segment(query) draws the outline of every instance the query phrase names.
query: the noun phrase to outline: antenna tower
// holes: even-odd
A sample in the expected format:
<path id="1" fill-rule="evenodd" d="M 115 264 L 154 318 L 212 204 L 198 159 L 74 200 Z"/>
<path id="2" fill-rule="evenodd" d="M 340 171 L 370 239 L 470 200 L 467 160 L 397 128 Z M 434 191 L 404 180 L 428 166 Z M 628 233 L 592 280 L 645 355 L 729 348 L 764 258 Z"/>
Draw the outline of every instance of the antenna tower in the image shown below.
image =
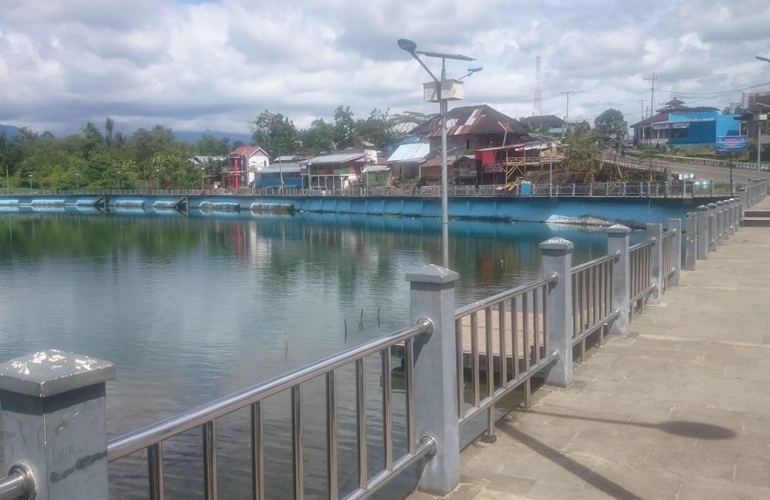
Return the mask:
<path id="1" fill-rule="evenodd" d="M 536 59 L 536 72 L 535 76 L 536 80 L 536 85 L 534 97 L 534 116 L 541 116 L 542 112 L 541 91 L 541 56 L 537 54 Z"/>

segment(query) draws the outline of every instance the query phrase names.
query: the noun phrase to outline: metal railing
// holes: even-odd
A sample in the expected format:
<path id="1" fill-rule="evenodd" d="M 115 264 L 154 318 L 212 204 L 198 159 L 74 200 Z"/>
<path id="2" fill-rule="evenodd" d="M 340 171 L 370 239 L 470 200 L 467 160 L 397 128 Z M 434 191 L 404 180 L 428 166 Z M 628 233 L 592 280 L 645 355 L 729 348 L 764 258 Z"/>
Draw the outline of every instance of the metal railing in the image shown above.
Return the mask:
<path id="1" fill-rule="evenodd" d="M 669 278 L 676 272 L 674 261 L 675 258 L 681 258 L 681 249 L 676 249 L 675 246 L 676 241 L 674 237 L 675 235 L 675 231 L 669 230 L 664 233 L 662 239 L 661 273 L 663 278 L 662 285 L 663 292 L 667 291 Z"/>
<path id="2" fill-rule="evenodd" d="M 558 278 L 551 277 L 531 282 L 455 310 L 455 326 L 457 349 L 457 387 L 458 417 L 461 424 L 482 412 L 487 411 L 487 437 L 494 437 L 495 403 L 521 385 L 525 383 L 525 406 L 529 405 L 531 393 L 531 377 L 558 357 L 558 353 L 549 351 L 548 342 L 549 331 L 547 318 L 549 305 L 548 290 Z M 470 370 L 470 401 L 466 400 L 465 374 Z M 482 391 L 482 372 L 486 374 Z M 495 379 L 496 368 L 500 377 Z M 483 330 L 483 336 L 478 335 Z"/>
<path id="3" fill-rule="evenodd" d="M 33 474 L 26 465 L 15 465 L 10 468 L 8 476 L 0 480 L 0 500 L 26 500 L 34 498 L 35 494 L 35 486 Z"/>
<path id="4" fill-rule="evenodd" d="M 264 420 L 262 403 L 266 398 L 290 390 L 291 404 L 291 429 L 293 456 L 293 498 L 301 500 L 304 496 L 303 383 L 319 377 L 325 377 L 326 402 L 328 495 L 331 500 L 339 499 L 338 479 L 337 380 L 337 370 L 350 364 L 355 365 L 358 463 L 359 477 L 358 489 L 344 498 L 348 500 L 365 498 L 379 489 L 393 477 L 422 458 L 435 452 L 435 443 L 431 438 L 418 439 L 415 433 L 413 358 L 413 340 L 420 335 L 430 335 L 433 329 L 431 322 L 423 321 L 377 340 L 358 346 L 296 370 L 112 440 L 108 444 L 108 460 L 112 462 L 140 450 L 147 450 L 147 465 L 149 473 L 149 495 L 152 500 L 165 499 L 163 441 L 195 428 L 201 428 L 202 436 L 204 471 L 204 499 L 217 500 L 217 419 L 243 408 L 251 407 L 251 446 L 252 494 L 254 499 L 264 500 L 265 496 Z M 382 383 L 383 443 L 385 452 L 384 469 L 370 479 L 367 464 L 367 435 L 365 375 L 364 358 L 378 354 L 381 358 Z M 396 459 L 393 455 L 391 348 L 403 343 L 406 357 L 405 369 L 406 383 L 406 428 L 408 449 L 405 455 Z"/>
<path id="5" fill-rule="evenodd" d="M 629 306 L 630 317 L 633 318 L 634 313 L 639 310 L 644 313 L 647 296 L 653 291 L 654 287 L 651 274 L 652 262 L 652 256 L 653 246 L 657 243 L 653 240 L 647 240 L 629 248 L 630 297 Z"/>
<path id="6" fill-rule="evenodd" d="M 608 323 L 618 316 L 619 312 L 613 307 L 613 279 L 614 265 L 620 257 L 620 253 L 601 257 L 572 268 L 572 346 L 580 346 L 579 361 L 584 361 L 586 349 L 586 338 L 597 331 L 599 335 L 598 344 L 602 345 L 605 332 Z"/>
<path id="7" fill-rule="evenodd" d="M 732 194 L 733 188 L 728 184 L 717 184 L 710 182 L 707 188 L 693 187 L 691 183 L 668 184 L 657 182 L 610 182 L 608 183 L 572 184 L 531 184 L 526 187 L 511 188 L 507 185 L 449 186 L 446 193 L 451 197 L 567 197 L 658 198 L 687 198 L 710 197 Z M 198 189 L 174 190 L 66 190 L 48 191 L 42 190 L 10 191 L 0 190 L 0 196 L 169 196 L 173 197 L 192 196 L 221 197 L 230 196 L 292 197 L 327 197 L 350 198 L 386 197 L 434 198 L 441 197 L 440 186 L 426 186 L 414 188 L 380 187 L 358 187 L 330 190 L 314 188 L 293 189 L 251 188 L 204 190 Z M 734 190 L 741 188 L 742 184 L 735 184 Z"/>

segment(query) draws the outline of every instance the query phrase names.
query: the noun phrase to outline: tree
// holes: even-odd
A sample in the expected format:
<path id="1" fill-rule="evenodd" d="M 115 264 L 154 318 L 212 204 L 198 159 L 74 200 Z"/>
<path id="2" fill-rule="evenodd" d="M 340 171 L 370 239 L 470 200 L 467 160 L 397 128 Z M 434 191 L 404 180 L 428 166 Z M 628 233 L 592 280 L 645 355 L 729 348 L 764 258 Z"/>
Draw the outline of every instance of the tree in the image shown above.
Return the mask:
<path id="1" fill-rule="evenodd" d="M 598 144 L 596 136 L 589 131 L 582 128 L 570 129 L 566 137 L 566 144 L 564 147 L 564 159 L 562 165 L 565 170 L 587 173 L 585 182 L 592 182 L 595 172 L 601 167 L 601 149 Z"/>
<path id="2" fill-rule="evenodd" d="M 317 118 L 311 123 L 310 127 L 300 132 L 300 136 L 304 152 L 314 154 L 324 151 L 330 151 L 336 149 L 334 138 L 334 129 L 333 125 L 327 122 L 322 118 Z"/>
<path id="3" fill-rule="evenodd" d="M 273 157 L 283 154 L 289 154 L 294 152 L 299 138 L 297 130 L 292 121 L 288 118 L 279 113 L 275 114 L 265 109 L 250 126 L 253 134 L 253 142 L 263 148 Z"/>
<path id="4" fill-rule="evenodd" d="M 387 144 L 404 135 L 397 132 L 394 128 L 395 123 L 393 119 L 389 114 L 389 110 L 382 111 L 378 109 L 373 109 L 366 120 L 358 120 L 356 123 L 356 135 L 364 140 L 373 144 L 376 149 L 381 149 Z"/>
<path id="5" fill-rule="evenodd" d="M 232 151 L 229 138 L 217 138 L 209 134 L 203 134 L 194 145 L 195 154 L 207 156 L 225 156 Z"/>
<path id="6" fill-rule="evenodd" d="M 627 133 L 628 126 L 624 118 L 623 113 L 613 108 L 609 108 L 596 117 L 594 124 L 599 130 L 616 138 L 623 138 Z"/>
<path id="7" fill-rule="evenodd" d="M 349 106 L 344 107 L 340 105 L 334 112 L 334 142 L 337 149 L 342 149 L 356 146 L 356 124 Z"/>

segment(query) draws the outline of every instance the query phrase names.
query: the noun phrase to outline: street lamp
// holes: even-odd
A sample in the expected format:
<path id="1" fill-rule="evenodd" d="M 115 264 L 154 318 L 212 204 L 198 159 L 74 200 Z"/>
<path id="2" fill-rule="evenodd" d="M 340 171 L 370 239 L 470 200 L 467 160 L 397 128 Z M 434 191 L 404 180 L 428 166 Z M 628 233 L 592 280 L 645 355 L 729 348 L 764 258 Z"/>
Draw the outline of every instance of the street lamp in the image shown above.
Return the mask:
<path id="1" fill-rule="evenodd" d="M 121 170 L 119 169 L 117 170 L 118 186 L 118 190 L 122 189 L 121 188 L 121 177 L 120 179 Z"/>
<path id="2" fill-rule="evenodd" d="M 423 67 L 434 81 L 423 84 L 424 100 L 428 102 L 438 102 L 440 107 L 441 125 L 441 208 L 442 238 L 442 258 L 443 266 L 448 268 L 449 264 L 448 239 L 448 227 L 447 144 L 447 108 L 448 100 L 459 100 L 463 98 L 463 83 L 459 80 L 452 79 L 446 80 L 446 59 L 469 61 L 475 61 L 475 58 L 457 54 L 448 54 L 433 52 L 417 51 L 417 46 L 414 41 L 402 38 L 397 41 L 398 47 L 407 52 Z M 441 78 L 437 78 L 417 54 L 429 57 L 433 57 L 442 59 Z M 463 78 L 482 70 L 482 66 L 468 67 L 468 73 Z"/>
<path id="3" fill-rule="evenodd" d="M 762 103 L 755 102 L 754 104 L 758 107 L 756 115 L 757 133 L 757 178 L 759 179 L 760 175 L 761 165 L 761 149 L 762 145 L 761 140 L 762 129 L 761 125 L 763 116 L 759 107 L 763 107 L 770 108 L 770 106 Z"/>
<path id="4" fill-rule="evenodd" d="M 770 63 L 770 58 L 765 57 L 761 56 L 755 56 L 756 59 L 762 61 L 769 63 Z"/>
<path id="5" fill-rule="evenodd" d="M 568 124 L 569 112 L 569 104 L 570 96 L 573 95 L 579 94 L 585 91 L 579 90 L 581 91 L 574 91 L 570 90 L 572 91 L 566 91 L 560 92 L 561 94 L 566 95 L 566 107 L 565 124 L 565 128 L 566 128 Z"/>
<path id="6" fill-rule="evenodd" d="M 156 168 L 156 190 L 160 191 L 159 190 L 159 170 L 160 169 Z"/>
<path id="7" fill-rule="evenodd" d="M 75 173 L 76 179 L 76 191 L 80 192 L 79 191 L 79 181 L 80 173 Z"/>
<path id="8" fill-rule="evenodd" d="M 32 188 L 32 183 L 33 173 L 29 173 L 28 175 L 29 179 L 30 191 Z"/>

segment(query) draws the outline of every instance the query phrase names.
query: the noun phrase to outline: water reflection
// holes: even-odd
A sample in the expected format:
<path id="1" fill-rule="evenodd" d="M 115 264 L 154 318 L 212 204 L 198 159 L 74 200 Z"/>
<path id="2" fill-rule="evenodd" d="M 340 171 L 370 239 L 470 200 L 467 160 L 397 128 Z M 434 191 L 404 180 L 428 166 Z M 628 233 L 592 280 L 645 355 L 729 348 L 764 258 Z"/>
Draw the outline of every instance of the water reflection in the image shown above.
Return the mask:
<path id="1" fill-rule="evenodd" d="M 185 218 L 174 212 L 150 210 L 114 213 L 0 214 L 0 270 L 5 286 L 0 288 L 0 346 L 5 360 L 47 347 L 76 352 L 115 362 L 119 379 L 108 384 L 108 433 L 115 436 L 268 378 L 308 362 L 404 326 L 409 306 L 406 272 L 441 259 L 439 220 L 300 214 L 292 216 L 237 214 L 214 218 L 195 211 Z M 457 290 L 458 304 L 474 301 L 541 275 L 538 243 L 557 235 L 575 242 L 575 263 L 605 254 L 605 234 L 539 224 L 452 221 L 450 229 L 450 263 L 462 275 Z M 196 434 L 179 445 L 182 451 L 170 468 L 192 466 L 200 439 Z M 341 435 L 352 443 L 350 427 L 355 415 L 340 416 Z M 130 491 L 137 474 L 122 475 L 120 491 Z M 181 472 L 167 481 L 183 486 L 186 478 Z M 284 409 L 277 408 L 275 426 L 283 425 Z M 376 394 L 379 379 L 373 374 L 371 394 Z M 308 421 L 309 426 L 323 433 L 322 424 Z M 307 405 L 320 404 L 321 399 L 309 398 Z M 379 449 L 373 445 L 370 450 L 374 461 Z M 320 482 L 324 472 L 315 470 Z M 362 316 L 363 330 L 357 327 Z"/>

